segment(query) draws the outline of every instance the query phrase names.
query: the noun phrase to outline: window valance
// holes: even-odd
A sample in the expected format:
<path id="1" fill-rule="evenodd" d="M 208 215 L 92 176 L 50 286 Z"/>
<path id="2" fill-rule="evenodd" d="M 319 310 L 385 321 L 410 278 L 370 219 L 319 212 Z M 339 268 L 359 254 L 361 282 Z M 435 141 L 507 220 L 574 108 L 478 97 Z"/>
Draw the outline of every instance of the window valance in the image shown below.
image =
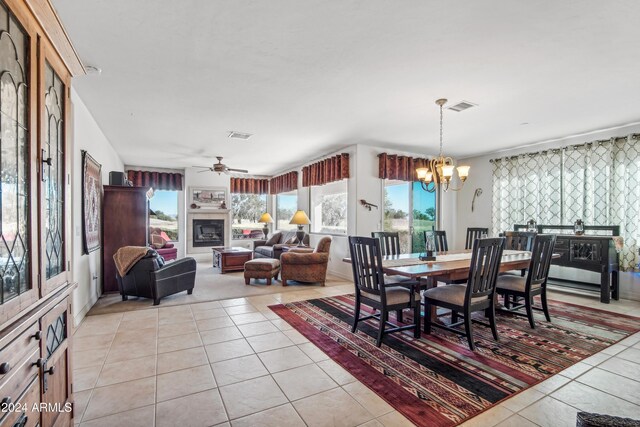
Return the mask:
<path id="1" fill-rule="evenodd" d="M 418 180 L 415 170 L 421 167 L 429 167 L 427 158 L 414 158 L 410 156 L 388 154 L 386 153 L 382 153 L 378 155 L 379 159 L 379 178 L 406 181 L 418 181 Z"/>
<path id="2" fill-rule="evenodd" d="M 127 173 L 128 180 L 132 181 L 134 186 L 139 187 L 149 187 L 155 190 L 182 191 L 183 189 L 183 175 L 179 173 L 156 172 L 152 171 L 139 171 L 129 170 Z"/>
<path id="3" fill-rule="evenodd" d="M 253 194 L 267 194 L 269 186 L 269 179 L 245 178 L 236 178 L 232 177 L 230 180 L 230 193 Z"/>
<path id="4" fill-rule="evenodd" d="M 293 171 L 271 178 L 269 185 L 270 194 L 277 194 L 290 191 L 297 190 L 298 186 L 298 171 Z"/>
<path id="5" fill-rule="evenodd" d="M 304 167 L 302 171 L 303 175 L 303 187 L 322 185 L 332 182 L 341 180 L 349 177 L 349 153 L 343 153 L 338 155 L 325 159 Z"/>

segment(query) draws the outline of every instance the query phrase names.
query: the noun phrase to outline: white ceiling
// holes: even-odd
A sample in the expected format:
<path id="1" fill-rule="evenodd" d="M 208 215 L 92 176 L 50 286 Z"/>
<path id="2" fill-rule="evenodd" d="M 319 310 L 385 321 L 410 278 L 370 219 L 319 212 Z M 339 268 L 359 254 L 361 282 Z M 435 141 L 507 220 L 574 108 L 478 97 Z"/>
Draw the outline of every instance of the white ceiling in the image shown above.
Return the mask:
<path id="1" fill-rule="evenodd" d="M 445 111 L 445 153 L 457 156 L 468 156 L 640 120 L 640 2 L 635 0 L 457 1 L 405 0 L 401 1 L 361 0 L 227 0 L 52 0 L 84 63 L 102 68 L 102 75 L 77 77 L 73 85 L 126 164 L 167 167 L 211 164 L 215 155 L 223 155 L 229 167 L 246 168 L 257 174 L 273 173 L 350 144 L 362 143 L 427 154 L 437 153 L 438 113 L 434 100 L 446 96 L 452 103 L 465 99 L 480 106 L 462 113 Z M 227 139 L 230 129 L 255 134 L 248 142 Z"/>

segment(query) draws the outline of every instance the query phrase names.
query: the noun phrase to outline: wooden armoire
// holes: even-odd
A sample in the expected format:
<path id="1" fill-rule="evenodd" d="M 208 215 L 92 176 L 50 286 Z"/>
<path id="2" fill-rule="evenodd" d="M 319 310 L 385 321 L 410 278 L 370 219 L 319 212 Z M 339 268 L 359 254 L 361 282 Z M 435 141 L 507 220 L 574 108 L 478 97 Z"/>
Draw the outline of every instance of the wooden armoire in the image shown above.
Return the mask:
<path id="1" fill-rule="evenodd" d="M 71 357 L 73 322 L 70 293 L 74 288 L 71 266 L 72 245 L 71 214 L 71 151 L 72 107 L 70 103 L 70 84 L 72 76 L 84 74 L 84 68 L 48 0 L 0 0 L 0 226 L 0 426 L 73 426 L 73 406 Z"/>
<path id="2" fill-rule="evenodd" d="M 149 235 L 149 205 L 147 193 L 149 189 L 141 187 L 115 186 L 104 186 L 103 211 L 102 251 L 103 259 L 102 265 L 103 271 L 103 292 L 119 292 L 116 276 L 116 270 L 113 256 L 118 249 L 124 246 L 147 246 Z"/>

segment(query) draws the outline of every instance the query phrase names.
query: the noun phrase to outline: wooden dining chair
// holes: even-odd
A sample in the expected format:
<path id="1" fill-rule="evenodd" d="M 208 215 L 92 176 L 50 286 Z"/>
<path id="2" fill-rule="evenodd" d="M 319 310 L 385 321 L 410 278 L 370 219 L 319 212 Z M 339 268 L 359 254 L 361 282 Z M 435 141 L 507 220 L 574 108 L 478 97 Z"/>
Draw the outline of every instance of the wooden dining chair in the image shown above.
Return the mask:
<path id="1" fill-rule="evenodd" d="M 505 250 L 532 251 L 533 242 L 537 234 L 536 232 L 508 231 L 506 231 L 500 234 L 505 238 Z M 522 269 L 520 272 L 521 277 L 524 277 L 526 273 L 526 269 Z M 512 272 L 507 274 L 513 274 Z"/>
<path id="2" fill-rule="evenodd" d="M 537 234 L 536 232 L 508 231 L 506 231 L 501 234 L 505 239 L 505 249 L 510 250 L 531 251 L 533 246 L 533 242 Z"/>
<path id="3" fill-rule="evenodd" d="M 372 238 L 379 239 L 381 244 L 380 248 L 383 256 L 390 255 L 397 255 L 401 254 L 399 235 L 399 232 L 372 232 L 371 234 Z"/>
<path id="4" fill-rule="evenodd" d="M 437 252 L 444 252 L 448 251 L 448 244 L 447 240 L 446 231 L 442 230 L 432 230 L 430 231 L 424 231 L 425 244 L 427 242 L 427 238 L 433 240 L 434 244 L 434 250 Z"/>
<path id="5" fill-rule="evenodd" d="M 546 288 L 548 276 L 556 238 L 556 235 L 536 235 L 533 245 L 531 259 L 526 278 L 513 275 L 502 275 L 498 278 L 496 286 L 496 292 L 504 297 L 504 308 L 498 311 L 504 311 L 527 317 L 531 328 L 535 328 L 535 323 L 533 315 L 533 310 L 542 310 L 547 321 L 551 321 L 548 309 L 546 294 Z M 541 297 L 541 307 L 533 307 L 533 298 L 538 295 Z M 526 314 L 519 311 L 523 308 L 525 308 Z M 523 303 L 518 302 L 519 297 L 523 299 Z"/>
<path id="6" fill-rule="evenodd" d="M 469 347 L 473 352 L 475 348 L 473 337 L 472 321 L 490 327 L 495 340 L 499 340 L 495 318 L 495 306 L 494 293 L 505 240 L 502 236 L 497 238 L 476 239 L 473 243 L 473 250 L 467 283 L 440 286 L 424 291 L 425 313 L 431 313 L 431 306 L 443 307 L 451 310 L 451 325 L 445 325 L 433 322 L 430 315 L 424 315 L 424 332 L 430 334 L 432 327 L 438 327 L 467 337 Z M 489 324 L 471 318 L 471 313 L 484 310 L 489 319 Z M 464 323 L 464 332 L 456 328 Z"/>
<path id="7" fill-rule="evenodd" d="M 376 319 L 379 323 L 376 345 L 380 348 L 384 334 L 413 329 L 415 338 L 420 338 L 420 294 L 414 291 L 418 288 L 418 281 L 387 282 L 383 272 L 381 246 L 381 240 L 374 238 L 350 236 L 349 241 L 352 268 L 355 287 L 355 302 L 352 332 L 356 331 L 359 322 L 370 319 Z M 388 313 L 395 310 L 399 320 L 403 309 L 414 309 L 412 325 L 398 326 L 388 321 Z M 360 307 L 363 303 L 377 310 L 379 312 L 360 318 Z M 386 328 L 388 324 L 390 328 Z"/>
<path id="8" fill-rule="evenodd" d="M 474 241 L 480 238 L 484 235 L 488 235 L 488 228 L 475 228 L 467 228 L 466 234 L 465 245 L 465 250 L 472 249 Z"/>

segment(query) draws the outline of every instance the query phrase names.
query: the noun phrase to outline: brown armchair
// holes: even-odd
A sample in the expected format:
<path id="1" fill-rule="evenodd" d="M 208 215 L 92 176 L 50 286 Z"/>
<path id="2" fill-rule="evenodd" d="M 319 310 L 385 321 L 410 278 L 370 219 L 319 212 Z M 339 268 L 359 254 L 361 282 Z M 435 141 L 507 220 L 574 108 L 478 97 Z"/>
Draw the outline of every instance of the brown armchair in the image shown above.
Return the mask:
<path id="1" fill-rule="evenodd" d="M 299 251 L 294 247 L 287 252 L 282 254 L 280 259 L 281 263 L 281 280 L 283 286 L 287 286 L 287 280 L 293 280 L 301 282 L 315 283 L 319 283 L 323 286 L 325 285 L 327 268 L 328 264 L 331 241 L 331 237 L 324 237 L 320 239 L 314 251 L 303 250 Z"/>

